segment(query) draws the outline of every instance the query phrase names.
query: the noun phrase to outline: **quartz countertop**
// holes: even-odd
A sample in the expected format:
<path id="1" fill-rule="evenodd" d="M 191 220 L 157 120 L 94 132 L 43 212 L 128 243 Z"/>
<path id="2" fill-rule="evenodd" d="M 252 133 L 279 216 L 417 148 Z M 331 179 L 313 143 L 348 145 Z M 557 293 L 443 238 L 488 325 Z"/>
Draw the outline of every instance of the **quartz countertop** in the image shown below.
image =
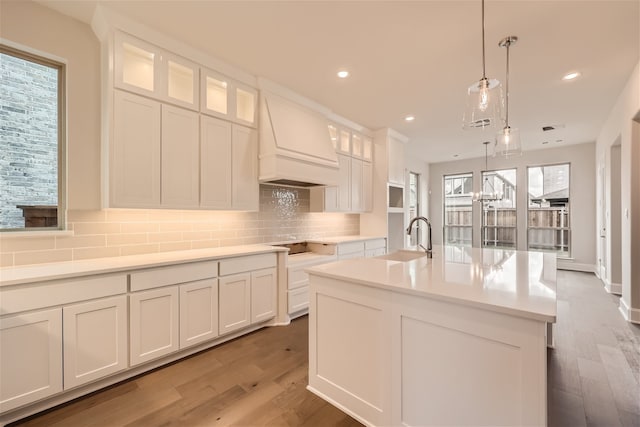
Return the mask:
<path id="1" fill-rule="evenodd" d="M 114 257 L 74 261 L 39 264 L 12 267 L 0 268 L 0 287 L 75 277 L 90 274 L 101 274 L 142 268 L 146 268 L 233 257 L 272 252 L 284 252 L 288 249 L 265 245 L 244 245 L 206 249 L 199 249 Z"/>
<path id="2" fill-rule="evenodd" d="M 311 274 L 414 295 L 448 301 L 512 315 L 552 323 L 556 318 L 556 261 L 555 254 L 498 249 L 487 249 L 452 246 L 434 246 L 433 258 L 422 257 L 406 262 L 393 261 L 382 257 L 346 260 L 315 266 L 305 270 Z"/>

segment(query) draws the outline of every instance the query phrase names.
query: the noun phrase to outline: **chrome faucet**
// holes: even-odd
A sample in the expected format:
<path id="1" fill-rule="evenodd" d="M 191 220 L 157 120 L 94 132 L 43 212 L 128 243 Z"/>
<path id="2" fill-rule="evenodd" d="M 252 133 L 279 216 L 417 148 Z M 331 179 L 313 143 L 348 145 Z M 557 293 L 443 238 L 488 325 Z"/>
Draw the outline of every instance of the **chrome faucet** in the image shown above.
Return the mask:
<path id="1" fill-rule="evenodd" d="M 419 247 L 423 249 L 426 253 L 428 258 L 432 258 L 432 252 L 431 223 L 426 217 L 422 216 L 417 216 L 410 221 L 409 225 L 406 230 L 407 231 L 407 235 L 411 235 L 412 230 L 414 223 L 420 220 L 425 222 L 428 227 L 428 238 L 427 247 L 425 248 L 422 244 L 418 243 Z"/>

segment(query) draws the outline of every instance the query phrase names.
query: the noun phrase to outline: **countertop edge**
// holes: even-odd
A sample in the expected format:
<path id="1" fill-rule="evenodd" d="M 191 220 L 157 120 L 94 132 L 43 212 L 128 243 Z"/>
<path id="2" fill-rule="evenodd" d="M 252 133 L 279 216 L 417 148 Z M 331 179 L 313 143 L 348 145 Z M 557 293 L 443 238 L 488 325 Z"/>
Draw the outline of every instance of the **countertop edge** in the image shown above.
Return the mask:
<path id="1" fill-rule="evenodd" d="M 289 252 L 286 248 L 267 245 L 244 245 L 218 248 L 162 252 L 150 254 L 133 255 L 51 263 L 35 264 L 20 266 L 0 268 L 0 289 L 13 286 L 72 278 L 90 275 L 108 274 L 137 269 L 143 269 L 205 261 L 210 261 L 242 256 L 273 252 Z"/>

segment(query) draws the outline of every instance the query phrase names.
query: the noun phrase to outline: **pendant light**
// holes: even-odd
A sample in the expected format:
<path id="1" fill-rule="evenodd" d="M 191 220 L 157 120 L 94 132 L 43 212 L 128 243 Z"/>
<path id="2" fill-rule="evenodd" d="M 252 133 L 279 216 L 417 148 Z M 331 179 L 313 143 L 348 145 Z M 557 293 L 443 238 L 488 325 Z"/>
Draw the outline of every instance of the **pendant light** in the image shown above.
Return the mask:
<path id="1" fill-rule="evenodd" d="M 483 182 L 481 191 L 473 194 L 473 201 L 478 202 L 490 202 L 495 201 L 502 200 L 504 194 L 500 193 L 497 193 L 493 185 L 489 180 L 489 177 L 485 174 Z M 485 172 L 489 171 L 488 170 L 488 146 L 491 142 L 487 141 L 482 143 L 485 145 Z M 491 191 L 486 191 L 488 187 Z"/>
<path id="2" fill-rule="evenodd" d="M 510 46 L 516 43 L 518 39 L 516 36 L 509 36 L 499 41 L 499 47 L 506 47 L 506 84 L 505 113 L 505 125 L 503 129 L 496 134 L 496 142 L 494 155 L 501 155 L 505 157 L 520 155 L 522 154 L 520 135 L 519 129 L 510 127 L 509 122 L 509 52 Z"/>
<path id="3" fill-rule="evenodd" d="M 486 77 L 485 45 L 485 13 L 484 0 L 482 2 L 482 77 L 479 81 L 472 84 L 468 89 L 467 103 L 463 118 L 463 130 L 492 127 L 497 128 L 501 120 L 503 99 L 501 86 L 498 80 L 494 79 L 490 79 Z"/>

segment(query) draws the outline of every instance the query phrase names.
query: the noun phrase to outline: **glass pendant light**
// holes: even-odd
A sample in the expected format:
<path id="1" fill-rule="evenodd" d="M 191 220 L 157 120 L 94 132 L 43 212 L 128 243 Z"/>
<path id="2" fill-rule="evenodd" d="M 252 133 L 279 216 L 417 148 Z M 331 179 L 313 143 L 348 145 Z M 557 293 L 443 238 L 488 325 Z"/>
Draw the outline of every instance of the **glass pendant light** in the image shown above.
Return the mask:
<path id="1" fill-rule="evenodd" d="M 497 127 L 501 120 L 503 99 L 502 88 L 498 80 L 494 79 L 490 79 L 486 77 L 485 55 L 485 30 L 484 7 L 484 0 L 482 0 L 482 69 L 483 73 L 482 77 L 479 81 L 472 84 L 468 89 L 467 103 L 463 118 L 463 129 L 471 129 L 493 127 Z"/>
<path id="2" fill-rule="evenodd" d="M 483 182 L 481 191 L 473 194 L 473 202 L 489 202 L 502 200 L 504 194 L 496 192 L 494 187 L 486 173 L 488 170 L 488 146 L 491 142 L 487 141 L 482 143 L 485 145 L 485 174 Z"/>
<path id="3" fill-rule="evenodd" d="M 520 135 L 519 129 L 510 127 L 509 122 L 509 49 L 511 45 L 515 44 L 518 39 L 516 36 L 509 36 L 499 41 L 499 47 L 506 47 L 506 83 L 505 118 L 505 125 L 503 129 L 497 133 L 496 138 L 495 150 L 494 155 L 501 155 L 505 157 L 520 155 L 522 154 Z"/>

